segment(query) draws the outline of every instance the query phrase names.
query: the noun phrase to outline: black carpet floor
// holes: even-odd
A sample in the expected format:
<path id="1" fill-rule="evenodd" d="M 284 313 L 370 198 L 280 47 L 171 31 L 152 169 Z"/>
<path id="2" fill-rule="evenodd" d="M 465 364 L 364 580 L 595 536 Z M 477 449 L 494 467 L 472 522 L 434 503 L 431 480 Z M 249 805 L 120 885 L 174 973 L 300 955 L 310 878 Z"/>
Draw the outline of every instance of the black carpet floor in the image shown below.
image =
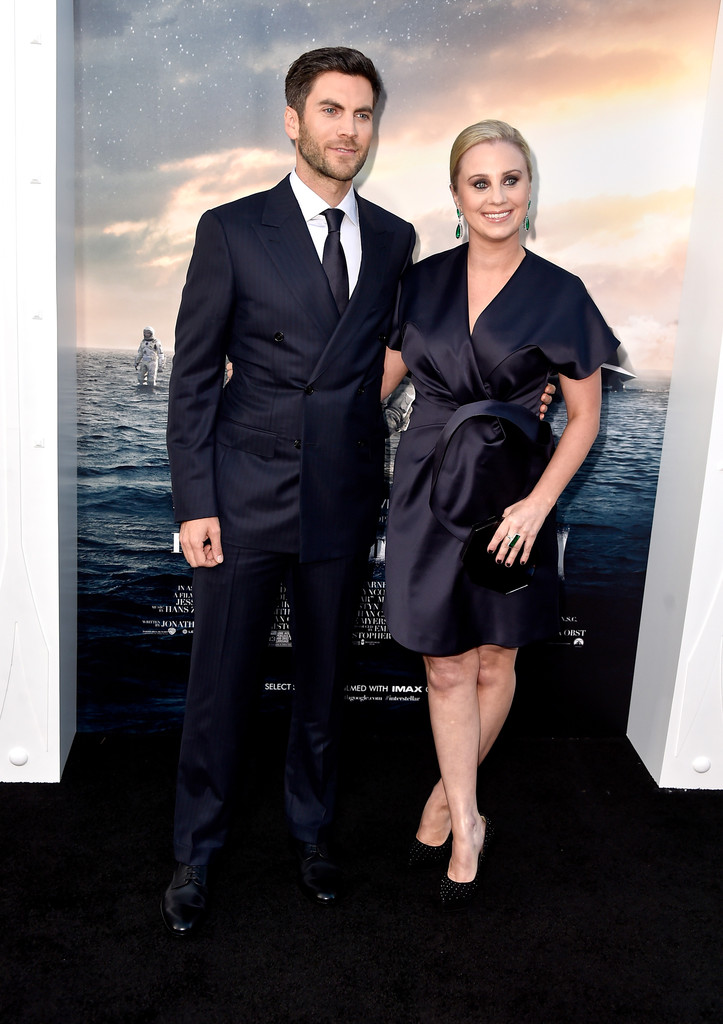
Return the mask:
<path id="1" fill-rule="evenodd" d="M 4 785 L 0 790 L 1 935 L 0 1000 L 2 1022 L 94 1022 L 206 1024 L 337 1024 L 485 1024 L 694 1024 L 723 1021 L 722 914 L 723 793 L 659 791 L 625 739 L 551 740 L 504 733 L 480 774 L 479 806 L 495 822 L 497 834 L 484 869 L 481 899 L 459 914 L 442 914 L 431 901 L 434 880 L 405 872 L 404 854 L 435 771 L 432 750 L 421 712 L 375 719 L 356 710 L 347 728 L 336 846 L 354 884 L 347 902 L 335 908 L 316 908 L 297 891 L 286 843 L 281 800 L 284 716 L 275 712 L 261 715 L 253 760 L 231 840 L 216 870 L 213 907 L 202 933 L 186 944 L 163 930 L 158 901 L 171 873 L 170 838 L 177 736 L 78 735 L 60 785 Z"/>

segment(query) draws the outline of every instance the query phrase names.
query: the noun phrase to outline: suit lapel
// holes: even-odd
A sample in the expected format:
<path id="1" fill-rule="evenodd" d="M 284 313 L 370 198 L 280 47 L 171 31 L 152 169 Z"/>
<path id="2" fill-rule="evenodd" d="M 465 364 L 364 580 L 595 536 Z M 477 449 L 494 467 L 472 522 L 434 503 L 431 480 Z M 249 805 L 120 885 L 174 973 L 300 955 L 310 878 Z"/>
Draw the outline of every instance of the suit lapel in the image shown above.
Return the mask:
<path id="1" fill-rule="evenodd" d="M 343 356 L 348 346 L 357 341 L 360 328 L 369 312 L 375 307 L 388 273 L 388 266 L 392 237 L 392 232 L 379 223 L 374 214 L 374 209 L 357 195 L 360 223 L 362 257 L 359 278 L 345 310 L 318 361 L 311 379 L 317 378 L 326 368 L 331 361 Z"/>
<path id="2" fill-rule="evenodd" d="M 325 274 L 287 176 L 269 193 L 260 224 L 256 225 L 258 235 L 290 291 L 311 319 L 315 322 L 322 337 L 327 339 L 334 333 L 339 321 L 338 312 Z"/>

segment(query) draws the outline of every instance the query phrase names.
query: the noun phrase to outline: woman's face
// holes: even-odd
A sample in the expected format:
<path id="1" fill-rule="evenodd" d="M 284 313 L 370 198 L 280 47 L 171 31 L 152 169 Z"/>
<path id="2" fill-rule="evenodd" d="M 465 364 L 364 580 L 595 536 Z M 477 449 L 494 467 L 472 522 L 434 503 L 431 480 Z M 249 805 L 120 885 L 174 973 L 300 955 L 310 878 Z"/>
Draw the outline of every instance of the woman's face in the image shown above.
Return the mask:
<path id="1" fill-rule="evenodd" d="M 476 144 L 464 154 L 458 166 L 457 188 L 450 186 L 452 194 L 468 225 L 471 240 L 474 235 L 486 241 L 503 242 L 517 235 L 526 215 L 531 194 L 531 184 L 524 156 L 520 149 L 512 143 L 500 139 Z"/>

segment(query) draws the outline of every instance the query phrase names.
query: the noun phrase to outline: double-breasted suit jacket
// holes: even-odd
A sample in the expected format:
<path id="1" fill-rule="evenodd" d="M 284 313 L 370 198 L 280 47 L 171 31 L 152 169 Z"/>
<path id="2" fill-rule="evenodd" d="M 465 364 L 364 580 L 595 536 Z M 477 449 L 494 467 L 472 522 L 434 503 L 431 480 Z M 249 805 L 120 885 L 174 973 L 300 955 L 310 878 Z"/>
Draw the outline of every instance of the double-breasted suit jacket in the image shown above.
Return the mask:
<path id="1" fill-rule="evenodd" d="M 358 282 L 340 319 L 328 282 L 287 177 L 272 189 L 208 211 L 200 221 L 179 314 L 170 395 L 168 436 L 175 514 L 178 521 L 220 516 L 223 542 L 271 551 L 298 552 L 301 562 L 348 556 L 373 537 L 383 481 L 384 432 L 380 406 L 380 386 L 386 345 L 391 335 L 399 277 L 411 258 L 415 235 L 411 225 L 357 196 L 363 257 Z M 222 366 L 226 353 L 235 368 L 230 384 L 222 389 Z"/>

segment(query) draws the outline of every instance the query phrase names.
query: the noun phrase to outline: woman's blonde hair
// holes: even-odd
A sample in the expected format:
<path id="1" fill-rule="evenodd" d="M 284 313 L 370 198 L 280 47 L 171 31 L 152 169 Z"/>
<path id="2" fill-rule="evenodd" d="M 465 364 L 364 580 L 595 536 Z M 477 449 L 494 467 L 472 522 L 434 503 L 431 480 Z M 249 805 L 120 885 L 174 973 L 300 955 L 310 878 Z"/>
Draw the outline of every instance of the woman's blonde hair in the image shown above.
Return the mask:
<path id="1" fill-rule="evenodd" d="M 532 162 L 530 149 L 525 139 L 517 129 L 503 121 L 488 119 L 476 123 L 467 127 L 458 135 L 453 144 L 450 155 L 450 181 L 456 190 L 459 164 L 464 154 L 475 145 L 485 142 L 506 141 L 511 143 L 519 148 L 524 157 L 529 177 L 532 181 Z"/>

